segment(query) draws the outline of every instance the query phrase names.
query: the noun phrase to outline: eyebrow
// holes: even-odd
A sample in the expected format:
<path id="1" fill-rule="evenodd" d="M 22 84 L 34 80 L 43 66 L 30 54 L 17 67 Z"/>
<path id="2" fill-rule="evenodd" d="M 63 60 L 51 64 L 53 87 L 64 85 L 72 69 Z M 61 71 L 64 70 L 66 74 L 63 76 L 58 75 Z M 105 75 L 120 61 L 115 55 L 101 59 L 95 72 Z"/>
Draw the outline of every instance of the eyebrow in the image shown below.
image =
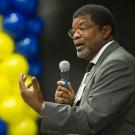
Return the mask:
<path id="1" fill-rule="evenodd" d="M 81 25 L 85 23 L 87 21 L 81 20 L 83 21 L 80 21 L 79 25 Z"/>
<path id="2" fill-rule="evenodd" d="M 80 23 L 79 21 L 79 26 L 83 25 L 84 24 L 89 25 L 87 24 L 86 23 L 83 19 Z M 73 25 L 72 28 L 74 27 Z"/>

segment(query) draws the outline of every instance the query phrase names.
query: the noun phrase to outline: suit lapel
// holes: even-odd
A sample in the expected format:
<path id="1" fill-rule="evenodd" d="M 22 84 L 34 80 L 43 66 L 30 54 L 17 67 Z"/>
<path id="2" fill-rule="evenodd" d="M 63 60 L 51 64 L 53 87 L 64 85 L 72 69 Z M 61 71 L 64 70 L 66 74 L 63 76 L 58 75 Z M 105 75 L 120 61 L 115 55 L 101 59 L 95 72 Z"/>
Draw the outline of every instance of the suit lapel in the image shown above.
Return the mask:
<path id="1" fill-rule="evenodd" d="M 87 86 L 88 82 L 92 79 L 92 77 L 100 66 L 105 58 L 112 52 L 118 48 L 119 46 L 119 45 L 116 41 L 114 42 L 107 47 L 102 54 L 97 62 L 94 66 L 89 73 L 87 77 L 87 80 L 85 82 Z M 80 103 L 81 99 L 74 104 L 75 105 L 80 105 L 77 103 Z M 86 94 L 85 93 L 85 87 L 83 93 L 82 95 Z"/>
<path id="2" fill-rule="evenodd" d="M 119 47 L 119 44 L 116 42 L 113 43 L 109 45 L 111 46 L 108 46 L 102 54 L 99 59 L 95 65 L 91 70 L 91 71 L 88 76 L 86 81 L 86 85 L 88 83 L 96 71 L 100 66 L 101 65 L 103 60 L 113 51 Z"/>

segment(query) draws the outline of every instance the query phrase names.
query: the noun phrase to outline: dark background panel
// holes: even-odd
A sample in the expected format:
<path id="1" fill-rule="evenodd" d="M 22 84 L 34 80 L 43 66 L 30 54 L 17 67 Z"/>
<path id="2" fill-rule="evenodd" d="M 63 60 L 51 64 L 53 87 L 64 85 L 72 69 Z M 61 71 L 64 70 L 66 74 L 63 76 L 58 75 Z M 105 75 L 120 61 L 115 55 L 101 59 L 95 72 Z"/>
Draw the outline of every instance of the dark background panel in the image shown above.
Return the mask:
<path id="1" fill-rule="evenodd" d="M 45 30 L 40 39 L 41 41 L 41 47 L 42 49 L 41 56 L 44 63 L 44 72 L 42 76 L 41 83 L 41 89 L 42 89 L 46 99 L 50 101 L 53 101 L 56 87 L 56 82 L 60 79 L 59 62 L 63 60 L 67 60 L 70 62 L 71 66 L 70 75 L 69 73 L 69 78 L 74 87 L 76 91 L 79 86 L 80 83 L 87 64 L 87 61 L 77 58 L 75 49 L 71 39 L 69 38 L 67 33 L 70 28 L 71 28 L 72 20 L 72 15 L 76 9 L 86 4 L 94 3 L 103 5 L 109 8 L 112 12 L 116 18 L 118 29 L 119 41 L 121 45 L 134 55 L 135 55 L 135 40 L 134 36 L 135 26 L 135 4 L 134 0 L 130 0 L 126 1 L 122 0 L 40 0 L 39 13 L 44 19 L 45 21 L 46 26 Z"/>

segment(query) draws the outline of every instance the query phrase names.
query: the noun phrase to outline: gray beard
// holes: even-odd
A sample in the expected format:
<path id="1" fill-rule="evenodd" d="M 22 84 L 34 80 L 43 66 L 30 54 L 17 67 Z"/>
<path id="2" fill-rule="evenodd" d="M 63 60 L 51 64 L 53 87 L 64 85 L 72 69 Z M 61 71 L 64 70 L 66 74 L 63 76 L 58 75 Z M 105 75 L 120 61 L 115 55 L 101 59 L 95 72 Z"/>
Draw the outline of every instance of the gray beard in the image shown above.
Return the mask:
<path id="1" fill-rule="evenodd" d="M 91 50 L 88 48 L 84 48 L 86 49 L 81 50 L 83 51 L 77 52 L 77 56 L 80 58 L 84 59 L 91 60 Z"/>

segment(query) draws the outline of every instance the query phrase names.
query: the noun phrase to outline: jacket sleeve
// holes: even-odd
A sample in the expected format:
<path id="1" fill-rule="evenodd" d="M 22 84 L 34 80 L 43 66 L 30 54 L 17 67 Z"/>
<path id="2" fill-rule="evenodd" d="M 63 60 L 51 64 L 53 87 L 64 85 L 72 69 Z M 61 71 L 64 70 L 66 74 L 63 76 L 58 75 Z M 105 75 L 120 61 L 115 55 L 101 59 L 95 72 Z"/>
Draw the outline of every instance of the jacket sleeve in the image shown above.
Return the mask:
<path id="1" fill-rule="evenodd" d="M 41 130 L 44 132 L 53 133 L 57 135 L 57 133 L 60 134 L 68 134 L 68 133 L 85 135 L 89 134 L 90 135 L 94 134 L 98 132 L 117 119 L 120 113 L 126 105 L 132 94 L 135 88 L 134 87 L 132 79 L 135 79 L 133 73 L 132 68 L 126 63 L 122 61 L 111 61 L 103 64 L 103 66 L 99 67 L 93 79 L 94 79 L 94 83 L 91 90 L 90 90 L 88 98 L 84 104 L 80 106 L 76 106 L 72 107 L 68 105 L 52 103 L 50 102 L 46 102 L 46 106 L 42 113 L 43 115 L 41 126 Z"/>

